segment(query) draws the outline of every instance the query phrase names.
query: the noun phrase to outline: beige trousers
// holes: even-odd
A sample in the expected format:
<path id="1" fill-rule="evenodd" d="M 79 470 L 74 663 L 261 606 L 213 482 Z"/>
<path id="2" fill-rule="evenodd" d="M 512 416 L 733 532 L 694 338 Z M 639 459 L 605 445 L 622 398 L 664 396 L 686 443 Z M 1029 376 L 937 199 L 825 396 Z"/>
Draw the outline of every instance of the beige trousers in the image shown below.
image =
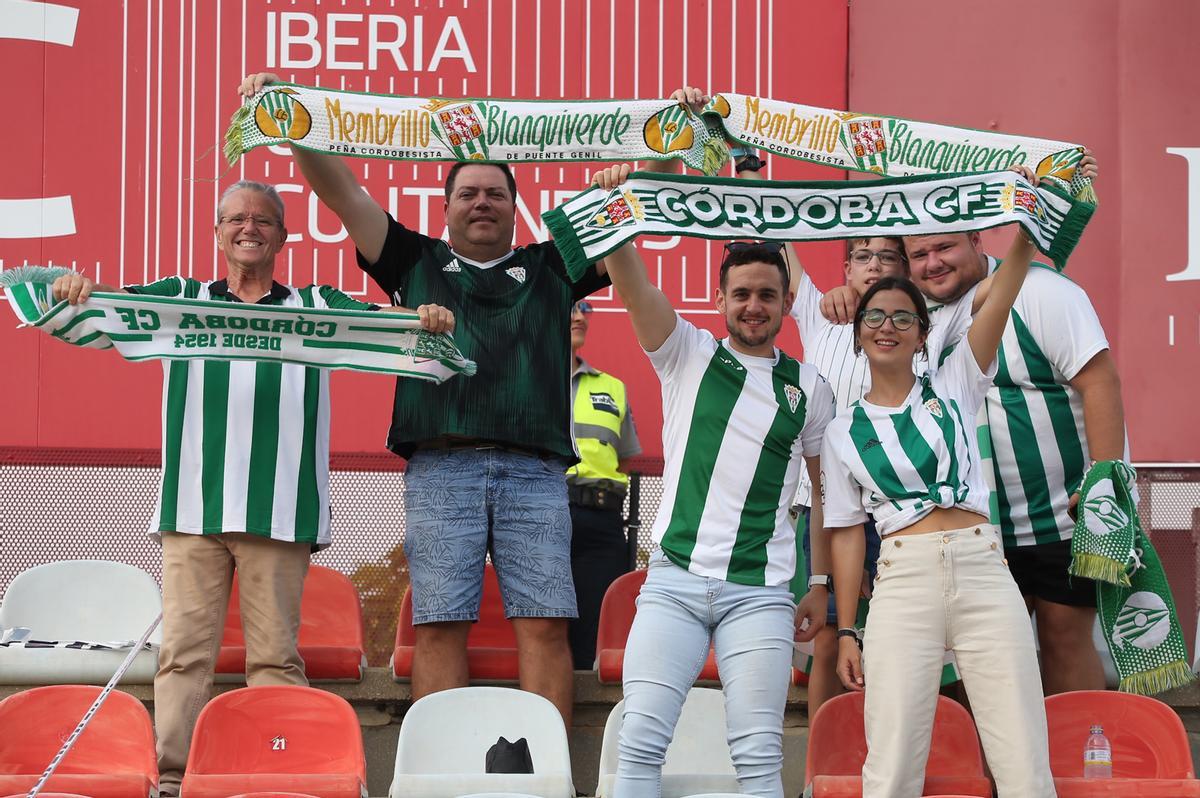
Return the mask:
<path id="1" fill-rule="evenodd" d="M 309 544 L 279 541 L 244 533 L 201 535 L 166 532 L 161 534 L 163 563 L 163 630 L 158 672 L 154 684 L 154 704 L 161 791 L 176 795 L 183 776 L 196 718 L 211 695 L 214 668 L 224 627 L 234 568 L 238 571 L 242 623 L 246 642 L 246 676 L 248 685 L 308 685 L 297 647 L 301 598 L 311 550 Z"/>
<path id="2" fill-rule="evenodd" d="M 864 639 L 865 719 L 868 754 L 863 771 L 863 798 L 914 798 L 921 795 L 945 649 L 953 650 L 970 700 L 983 748 L 997 787 L 998 798 L 1052 798 L 1055 794 L 1048 758 L 1047 729 L 1040 676 L 1031 625 L 1026 608 L 1005 561 L 1000 534 L 994 526 L 986 524 L 957 530 L 888 538 L 883 541 Z"/>

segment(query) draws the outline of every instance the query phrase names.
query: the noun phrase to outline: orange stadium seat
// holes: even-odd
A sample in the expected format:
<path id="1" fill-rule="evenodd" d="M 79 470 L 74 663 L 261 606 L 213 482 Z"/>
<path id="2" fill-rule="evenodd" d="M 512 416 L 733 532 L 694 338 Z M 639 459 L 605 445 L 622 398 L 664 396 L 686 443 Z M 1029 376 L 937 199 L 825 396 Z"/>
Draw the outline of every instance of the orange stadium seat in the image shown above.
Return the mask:
<path id="1" fill-rule="evenodd" d="M 1149 697 L 1109 691 L 1078 691 L 1046 697 L 1051 768 L 1059 798 L 1077 798 L 1083 796 L 1130 796 L 1138 798 L 1187 798 L 1200 796 L 1200 783 L 1195 777 L 1187 733 L 1177 714 L 1166 704 Z M 1093 724 L 1101 724 L 1113 750 L 1113 778 L 1109 780 L 1084 779 L 1082 775 L 1084 747 Z"/>
<path id="2" fill-rule="evenodd" d="M 79 793 L 96 798 L 123 798 L 148 795 L 157 790 L 158 775 L 153 729 L 150 715 L 140 701 L 123 692 L 114 691 L 107 698 L 45 786 L 47 791 L 71 794 Z M 13 695 L 0 702 L 0 795 L 25 794 L 35 785 L 48 765 L 102 690 L 99 686 L 63 685 L 33 688 Z"/>
<path id="3" fill-rule="evenodd" d="M 864 697 L 862 693 L 847 693 L 831 699 L 821 706 L 811 721 L 806 760 L 806 778 L 811 785 L 813 798 L 862 798 L 861 770 L 867 754 L 864 725 Z M 956 794 L 986 798 L 992 794 L 990 781 L 985 775 L 980 747 L 973 721 L 965 708 L 948 698 L 939 695 L 923 792 L 925 796 Z"/>
<path id="4" fill-rule="evenodd" d="M 489 562 L 485 566 L 482 596 L 478 622 L 472 625 L 467 642 L 469 675 L 472 680 L 518 680 L 517 642 L 512 624 L 505 616 L 498 580 L 493 566 Z M 411 586 L 403 596 L 397 627 L 396 642 L 392 660 L 393 678 L 400 682 L 411 679 L 415 634 L 412 618 Z"/>
<path id="5" fill-rule="evenodd" d="M 626 644 L 636 611 L 636 600 L 647 574 L 643 568 L 621 576 L 610 585 L 603 598 L 598 626 L 597 645 L 597 669 L 599 681 L 606 684 L 618 684 L 622 683 L 623 663 Z M 697 679 L 714 681 L 719 679 L 714 651 L 710 648 L 709 655 Z"/>
<path id="6" fill-rule="evenodd" d="M 287 792 L 319 795 L 323 798 L 362 798 L 367 780 L 359 719 L 349 703 L 334 694 L 315 688 L 292 686 L 246 687 L 216 696 L 202 711 L 197 721 L 181 791 L 187 798 L 224 798 L 242 793 Z"/>
<path id="7" fill-rule="evenodd" d="M 326 681 L 360 681 L 365 667 L 364 636 L 361 606 L 357 590 L 344 574 L 323 566 L 311 565 L 305 581 L 301 610 L 301 623 L 298 638 L 299 652 L 305 663 L 306 676 L 311 680 Z M 235 573 L 221 646 L 215 670 L 218 682 L 244 679 L 246 656 L 245 641 L 240 612 L 238 580 Z"/>

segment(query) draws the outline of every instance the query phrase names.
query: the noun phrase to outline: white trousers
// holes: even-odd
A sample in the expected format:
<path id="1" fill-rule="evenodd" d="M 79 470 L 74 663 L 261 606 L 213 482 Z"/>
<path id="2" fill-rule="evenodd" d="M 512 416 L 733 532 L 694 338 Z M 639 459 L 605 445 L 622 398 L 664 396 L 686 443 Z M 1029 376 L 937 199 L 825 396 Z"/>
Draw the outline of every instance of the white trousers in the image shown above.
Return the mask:
<path id="1" fill-rule="evenodd" d="M 1031 625 L 1024 602 L 1005 562 L 1000 534 L 994 526 L 985 524 L 957 530 L 888 538 L 883 540 L 864 638 L 865 720 L 868 753 L 863 772 L 863 798 L 914 798 L 921 796 L 945 649 L 953 651 L 968 694 L 983 747 L 1000 798 L 1053 798 L 1055 794 L 1048 758 L 1047 729 L 1040 676 Z"/>

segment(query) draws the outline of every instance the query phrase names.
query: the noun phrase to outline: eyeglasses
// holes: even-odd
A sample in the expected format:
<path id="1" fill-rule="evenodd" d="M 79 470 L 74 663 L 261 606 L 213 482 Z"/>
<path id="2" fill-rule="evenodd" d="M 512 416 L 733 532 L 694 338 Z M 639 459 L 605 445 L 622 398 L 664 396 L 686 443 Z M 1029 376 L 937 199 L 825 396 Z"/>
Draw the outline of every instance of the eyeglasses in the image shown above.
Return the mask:
<path id="1" fill-rule="evenodd" d="M 238 227 L 242 227 L 248 222 L 253 222 L 255 227 L 264 228 L 272 228 L 282 224 L 274 218 L 262 216 L 252 216 L 239 214 L 232 216 L 224 217 L 219 220 L 222 223 Z"/>
<path id="2" fill-rule="evenodd" d="M 881 266 L 891 267 L 900 265 L 904 259 L 902 255 L 893 251 L 886 250 L 877 252 L 869 249 L 856 249 L 851 252 L 849 258 L 851 262 L 857 265 L 868 265 L 873 258 L 878 258 Z"/>
<path id="3" fill-rule="evenodd" d="M 583 301 L 579 301 L 572 306 L 571 313 L 573 314 L 577 312 L 583 314 L 589 314 L 593 312 L 594 308 L 589 302 Z"/>
<path id="4" fill-rule="evenodd" d="M 863 324 L 872 329 L 880 329 L 885 321 L 890 319 L 894 328 L 898 331 L 904 331 L 909 329 L 920 320 L 916 313 L 904 310 L 898 310 L 889 314 L 879 308 L 872 308 L 862 312 L 860 317 Z"/>

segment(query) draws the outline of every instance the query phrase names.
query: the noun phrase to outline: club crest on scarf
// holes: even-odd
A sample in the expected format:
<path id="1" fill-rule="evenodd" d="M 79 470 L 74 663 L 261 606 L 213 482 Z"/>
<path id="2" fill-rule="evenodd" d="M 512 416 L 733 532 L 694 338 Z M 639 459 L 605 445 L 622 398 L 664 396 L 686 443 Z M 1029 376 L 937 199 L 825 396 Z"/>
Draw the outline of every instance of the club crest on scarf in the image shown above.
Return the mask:
<path id="1" fill-rule="evenodd" d="M 435 136 L 447 146 L 459 160 L 484 160 L 488 158 L 488 143 L 484 134 L 483 118 L 487 110 L 483 103 L 470 102 L 455 104 L 445 100 L 432 100 L 424 106 L 431 111 L 430 118 L 431 129 Z"/>
<path id="2" fill-rule="evenodd" d="M 860 170 L 874 172 L 881 175 L 886 174 L 889 150 L 888 139 L 890 132 L 890 120 L 874 117 L 856 116 L 851 114 L 843 118 L 839 137 L 842 144 Z"/>
<path id="3" fill-rule="evenodd" d="M 586 227 L 597 229 L 605 229 L 614 228 L 632 222 L 645 220 L 645 213 L 640 201 L 632 191 L 617 188 L 613 190 L 605 200 L 602 209 L 587 222 Z"/>
<path id="4" fill-rule="evenodd" d="M 1117 615 L 1112 640 L 1113 644 L 1118 648 L 1123 648 L 1127 642 L 1143 650 L 1150 650 L 1161 644 L 1166 638 L 1170 630 L 1170 614 L 1167 606 L 1161 598 L 1152 592 L 1144 591 L 1131 594 Z"/>
<path id="5" fill-rule="evenodd" d="M 1097 482 L 1089 493 L 1087 498 L 1081 505 L 1087 530 L 1102 537 L 1122 529 L 1130 523 L 1129 516 L 1117 505 L 1114 486 L 1111 479 L 1102 479 Z"/>
<path id="6" fill-rule="evenodd" d="M 255 121 L 260 131 L 265 135 L 271 137 L 279 137 L 295 140 L 303 139 L 311 129 L 312 119 L 308 111 L 293 95 L 298 94 L 294 89 L 282 88 L 266 93 L 260 98 L 255 111 Z"/>

